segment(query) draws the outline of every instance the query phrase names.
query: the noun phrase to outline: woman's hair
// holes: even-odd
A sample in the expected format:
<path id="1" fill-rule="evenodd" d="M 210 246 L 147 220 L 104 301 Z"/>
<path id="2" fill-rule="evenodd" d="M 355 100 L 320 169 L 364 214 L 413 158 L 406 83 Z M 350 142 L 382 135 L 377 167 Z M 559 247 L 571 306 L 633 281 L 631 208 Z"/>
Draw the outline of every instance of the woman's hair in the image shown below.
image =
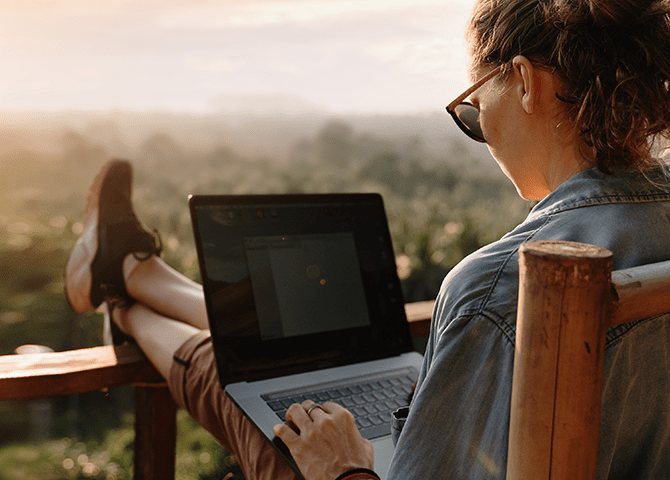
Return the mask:
<path id="1" fill-rule="evenodd" d="M 566 114 L 575 125 L 582 141 L 583 154 L 592 159 L 602 171 L 610 173 L 618 167 L 644 169 L 654 163 L 651 159 L 654 144 L 670 139 L 670 0 L 478 0 L 468 30 L 473 66 L 500 65 L 509 73 L 513 57 L 521 55 L 559 75 L 564 85 L 557 97 L 564 102 Z"/>

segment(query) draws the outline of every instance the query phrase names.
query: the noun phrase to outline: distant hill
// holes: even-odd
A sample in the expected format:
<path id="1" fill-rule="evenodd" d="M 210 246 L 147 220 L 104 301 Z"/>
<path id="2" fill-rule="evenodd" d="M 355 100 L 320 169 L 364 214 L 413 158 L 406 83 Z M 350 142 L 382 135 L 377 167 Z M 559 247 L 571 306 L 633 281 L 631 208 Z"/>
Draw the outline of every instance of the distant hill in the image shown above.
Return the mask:
<path id="1" fill-rule="evenodd" d="M 327 110 L 296 96 L 281 94 L 229 94 L 216 97 L 211 103 L 213 110 L 225 115 L 264 116 L 284 115 L 295 116 L 299 115 L 318 116 L 323 116 L 327 115 Z"/>
<path id="2" fill-rule="evenodd" d="M 466 149 L 476 151 L 478 155 L 487 155 L 486 148 L 464 139 L 446 113 L 438 112 L 420 114 L 388 115 L 372 114 L 343 115 L 335 116 L 292 97 L 232 96 L 219 98 L 219 112 L 209 114 L 200 114 L 158 111 L 140 112 L 115 110 L 106 112 L 83 111 L 35 112 L 0 112 L 0 119 L 4 127 L 0 134 L 0 153 L 5 154 L 22 148 L 50 153 L 61 151 L 64 132 L 73 132 L 102 147 L 113 156 L 132 157 L 147 140 L 158 135 L 168 136 L 187 151 L 202 152 L 225 146 L 250 157 L 267 156 L 279 161 L 284 161 L 296 145 L 306 138 L 314 138 L 329 122 L 338 121 L 348 124 L 356 135 L 365 135 L 402 144 L 411 139 L 420 139 L 423 150 L 430 155 L 426 160 L 443 159 L 443 153 L 453 150 L 454 142 L 462 143 Z"/>

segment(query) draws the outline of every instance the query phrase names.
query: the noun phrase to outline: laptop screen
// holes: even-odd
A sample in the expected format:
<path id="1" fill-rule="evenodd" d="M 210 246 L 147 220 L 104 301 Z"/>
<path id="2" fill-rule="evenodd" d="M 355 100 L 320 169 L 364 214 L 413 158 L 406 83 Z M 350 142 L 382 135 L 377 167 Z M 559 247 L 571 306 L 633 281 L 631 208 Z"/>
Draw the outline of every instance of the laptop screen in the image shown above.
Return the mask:
<path id="1" fill-rule="evenodd" d="M 220 376 L 227 378 L 258 378 L 277 374 L 276 370 L 297 371 L 395 355 L 412 350 L 389 232 L 381 197 L 375 194 L 338 194 L 330 195 L 193 196 L 189 200 L 209 318 Z"/>
<path id="2" fill-rule="evenodd" d="M 317 234 L 253 237 L 244 238 L 245 250 L 260 332 L 262 340 L 331 331 L 370 325 L 362 280 L 353 236 L 350 232 Z M 341 302 L 344 297 L 348 302 Z"/>

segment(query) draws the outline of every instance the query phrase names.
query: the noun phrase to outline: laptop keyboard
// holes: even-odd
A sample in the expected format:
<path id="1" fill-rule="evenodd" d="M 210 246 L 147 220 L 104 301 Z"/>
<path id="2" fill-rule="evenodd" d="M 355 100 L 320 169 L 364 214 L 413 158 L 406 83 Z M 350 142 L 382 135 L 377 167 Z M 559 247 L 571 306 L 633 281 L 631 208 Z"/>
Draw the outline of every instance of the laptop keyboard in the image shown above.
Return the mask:
<path id="1" fill-rule="evenodd" d="M 296 389 L 263 395 L 262 398 L 281 420 L 285 421 L 286 412 L 289 406 L 295 403 L 300 403 L 308 399 L 317 403 L 334 402 L 349 410 L 353 415 L 362 436 L 367 439 L 371 439 L 390 434 L 391 426 L 392 412 L 401 407 L 408 406 L 418 374 L 414 369 L 404 368 L 399 370 L 337 382 L 330 382 L 311 386 L 307 389 Z"/>

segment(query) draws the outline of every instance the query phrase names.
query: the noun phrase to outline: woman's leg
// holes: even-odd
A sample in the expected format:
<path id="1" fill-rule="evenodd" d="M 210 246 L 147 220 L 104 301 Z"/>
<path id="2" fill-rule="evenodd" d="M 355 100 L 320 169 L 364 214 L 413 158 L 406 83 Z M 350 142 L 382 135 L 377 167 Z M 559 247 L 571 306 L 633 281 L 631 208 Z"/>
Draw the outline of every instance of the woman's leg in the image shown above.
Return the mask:
<path id="1" fill-rule="evenodd" d="M 175 401 L 185 409 L 235 455 L 248 479 L 292 479 L 297 477 L 288 465 L 226 395 L 219 382 L 212 344 L 209 336 L 203 291 L 200 286 L 169 267 L 156 255 L 160 249 L 156 246 L 153 235 L 137 219 L 131 204 L 131 168 L 128 162 L 113 161 L 106 165 L 93 183 L 86 208 L 84 233 L 76 243 L 66 265 L 66 295 L 73 309 L 79 313 L 94 310 L 105 300 L 108 316 L 125 332 L 134 338 L 139 346 L 168 382 Z"/>
<path id="2" fill-rule="evenodd" d="M 156 311 L 141 303 L 136 303 L 128 308 L 113 307 L 111 313 L 112 319 L 121 329 L 125 333 L 132 337 L 147 357 L 165 379 L 169 378 L 174 359 L 175 352 L 187 341 L 202 330 L 183 322 L 168 317 Z"/>
<path id="3" fill-rule="evenodd" d="M 247 480 L 296 480 L 298 477 L 288 464 L 226 395 L 219 382 L 212 344 L 208 332 L 183 322 L 168 318 L 143 304 L 138 302 L 127 308 L 112 308 L 113 319 L 124 332 L 135 338 L 140 347 L 157 369 L 168 381 L 172 395 L 178 405 L 184 409 L 235 456 Z"/>
<path id="4" fill-rule="evenodd" d="M 131 297 L 168 317 L 188 324 L 202 330 L 209 329 L 203 290 L 200 285 L 173 269 L 161 259 L 154 255 L 146 260 L 138 260 L 132 255 L 128 255 L 123 262 L 123 271 L 126 290 Z"/>

